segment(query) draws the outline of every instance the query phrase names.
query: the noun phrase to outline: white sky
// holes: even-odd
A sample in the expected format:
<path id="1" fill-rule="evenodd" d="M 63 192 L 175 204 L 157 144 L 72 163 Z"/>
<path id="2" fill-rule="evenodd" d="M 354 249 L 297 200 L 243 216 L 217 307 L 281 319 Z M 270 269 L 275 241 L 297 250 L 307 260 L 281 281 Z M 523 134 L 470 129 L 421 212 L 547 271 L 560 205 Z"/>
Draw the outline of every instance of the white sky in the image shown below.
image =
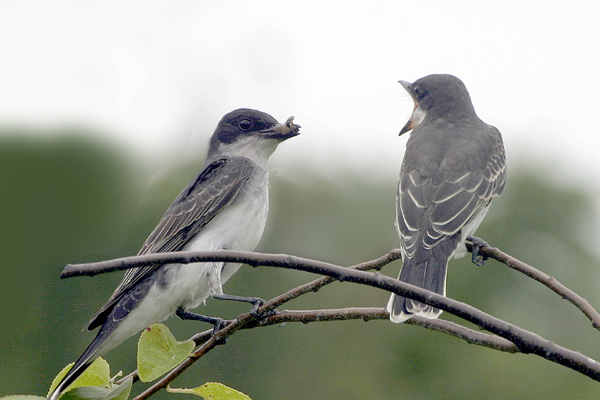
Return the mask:
<path id="1" fill-rule="evenodd" d="M 100 130 L 147 158 L 161 154 L 174 158 L 206 143 L 221 115 L 239 107 L 258 108 L 282 121 L 292 114 L 303 128 L 301 136 L 281 146 L 271 163 L 278 168 L 302 163 L 346 168 L 352 173 L 367 169 L 386 179 L 396 177 L 407 137 L 396 137 L 412 111 L 412 103 L 396 80 L 412 81 L 431 73 L 454 73 L 467 84 L 480 118 L 502 130 L 510 162 L 553 167 L 563 184 L 591 184 L 598 190 L 600 136 L 594 118 L 600 111 L 597 93 L 600 88 L 600 3 L 593 1 L 548 2 L 544 1 L 295 1 L 212 2 L 192 1 L 0 1 L 0 124 L 15 123 L 44 127 L 76 121 Z"/>

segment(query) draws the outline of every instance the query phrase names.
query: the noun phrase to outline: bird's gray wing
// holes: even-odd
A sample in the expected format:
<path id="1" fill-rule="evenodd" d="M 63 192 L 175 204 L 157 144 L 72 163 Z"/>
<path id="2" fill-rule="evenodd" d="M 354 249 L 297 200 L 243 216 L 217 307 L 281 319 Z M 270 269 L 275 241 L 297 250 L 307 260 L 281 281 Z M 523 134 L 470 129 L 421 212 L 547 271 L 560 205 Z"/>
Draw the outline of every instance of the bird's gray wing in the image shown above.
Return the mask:
<path id="1" fill-rule="evenodd" d="M 146 240 L 138 254 L 139 255 L 154 253 L 173 252 L 181 250 L 186 243 L 197 234 L 225 207 L 229 205 L 236 197 L 254 170 L 253 164 L 246 158 L 218 159 L 206 167 L 199 176 L 186 187 L 182 191 L 166 211 L 156 227 Z M 120 284 L 106 303 L 89 322 L 87 330 L 91 330 L 103 323 L 106 317 L 122 296 L 162 265 L 158 264 L 127 270 Z"/>
<path id="2" fill-rule="evenodd" d="M 398 228 L 408 257 L 412 257 L 419 248 L 430 249 L 442 241 L 453 236 L 476 217 L 478 213 L 488 206 L 493 198 L 499 196 L 504 189 L 506 177 L 505 158 L 504 148 L 499 132 L 493 127 L 496 139 L 491 148 L 482 167 L 471 165 L 467 162 L 461 163 L 459 169 L 451 168 L 447 172 L 441 167 L 435 176 L 427 176 L 418 168 L 409 168 L 401 173 L 397 198 Z"/>

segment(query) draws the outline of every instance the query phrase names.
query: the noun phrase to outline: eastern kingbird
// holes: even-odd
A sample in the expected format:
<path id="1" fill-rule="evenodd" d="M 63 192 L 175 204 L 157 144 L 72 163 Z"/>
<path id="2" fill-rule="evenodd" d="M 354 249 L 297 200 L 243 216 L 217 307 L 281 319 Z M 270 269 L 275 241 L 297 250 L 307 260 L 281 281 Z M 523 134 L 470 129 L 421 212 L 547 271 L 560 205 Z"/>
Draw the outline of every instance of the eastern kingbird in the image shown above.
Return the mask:
<path id="1" fill-rule="evenodd" d="M 299 128 L 290 117 L 285 124 L 279 124 L 271 115 L 251 109 L 239 109 L 229 113 L 222 118 L 211 138 L 207 159 L 203 171 L 181 191 L 143 245 L 138 255 L 179 251 L 228 249 L 252 252 L 262 235 L 268 212 L 268 173 L 266 169 L 267 160 L 281 142 L 299 134 Z M 200 316 L 187 311 L 201 305 L 209 296 L 224 298 L 222 286 L 239 268 L 241 264 L 229 263 L 206 263 L 154 265 L 127 270 L 121 283 L 106 303 L 89 322 L 88 331 L 100 327 L 96 336 L 49 398 L 54 400 L 97 358 L 120 344 L 125 340 L 153 323 L 162 321 L 174 313 L 184 319 L 199 319 L 213 322 L 211 318 Z"/>
<path id="2" fill-rule="evenodd" d="M 451 256 L 459 257 L 466 254 L 465 240 L 471 237 L 483 219 L 493 198 L 498 197 L 504 190 L 506 177 L 504 145 L 499 130 L 485 123 L 477 116 L 468 92 L 462 81 L 451 75 L 429 75 L 411 83 L 403 81 L 398 81 L 414 100 L 414 109 L 411 118 L 401 130 L 400 135 L 413 130 L 408 141 L 399 176 L 397 196 L 397 226 L 403 263 L 398 279 L 445 296 L 446 286 L 447 264 Z M 392 294 L 387 306 L 391 321 L 397 323 L 404 322 L 414 314 L 433 319 L 442 314 L 440 309 L 397 295 Z"/>

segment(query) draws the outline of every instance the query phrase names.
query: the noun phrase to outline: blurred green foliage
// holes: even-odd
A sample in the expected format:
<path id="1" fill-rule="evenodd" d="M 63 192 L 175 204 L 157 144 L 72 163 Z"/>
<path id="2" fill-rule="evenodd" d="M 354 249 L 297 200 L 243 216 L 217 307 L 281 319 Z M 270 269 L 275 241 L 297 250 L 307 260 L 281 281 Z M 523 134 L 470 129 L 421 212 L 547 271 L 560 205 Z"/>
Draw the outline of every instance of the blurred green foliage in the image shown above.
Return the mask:
<path id="1" fill-rule="evenodd" d="M 95 334 L 80 330 L 116 287 L 121 273 L 60 281 L 57 276 L 65 263 L 91 261 L 135 254 L 168 205 L 183 186 L 201 170 L 202 161 L 178 169 L 153 183 L 141 196 L 140 185 L 147 181 L 122 152 L 74 132 L 54 140 L 28 140 L 19 131 L 0 143 L 0 171 L 2 224 L 0 245 L 3 257 L 2 302 L 2 333 L 8 338 L 0 344 L 0 394 L 45 394 L 55 374 L 80 354 Z M 500 353 L 413 326 L 392 324 L 387 321 L 346 321 L 303 325 L 293 324 L 241 332 L 203 358 L 176 381 L 177 387 L 194 387 L 208 381 L 218 381 L 258 399 L 337 399 L 392 398 L 415 399 L 597 398 L 598 383 L 575 372 L 531 355 Z M 287 167 L 284 177 L 271 177 L 271 210 L 266 231 L 257 251 L 284 253 L 350 265 L 380 256 L 398 243 L 393 225 L 396 182 L 373 181 L 364 176 L 342 176 L 335 181 L 322 178 L 315 167 Z M 585 245 L 593 207 L 586 193 L 563 189 L 527 171 L 510 171 L 506 193 L 495 202 L 477 235 L 510 254 L 541 269 L 598 305 L 598 262 Z M 465 259 L 451 261 L 448 279 L 448 295 L 598 360 L 600 356 L 599 338 L 589 322 L 570 304 L 537 283 L 493 260 L 479 268 Z M 245 265 L 224 287 L 227 293 L 269 298 L 316 277 L 304 273 L 264 267 L 253 269 Z M 383 307 L 389 298 L 385 292 L 348 283 L 336 283 L 286 305 L 298 309 L 362 306 Z M 135 337 L 106 355 L 113 371 L 135 369 Z M 247 311 L 246 305 L 211 300 L 197 311 L 229 319 Z M 180 341 L 209 326 L 173 318 L 165 322 Z M 385 267 L 382 273 L 397 277 L 400 261 Z M 132 391 L 137 394 L 144 385 L 137 382 Z M 458 320 L 445 312 L 443 319 Z M 168 398 L 166 392 L 156 398 Z"/>
<path id="2" fill-rule="evenodd" d="M 135 194 L 140 195 L 140 186 L 131 186 L 133 167 L 125 156 L 112 147 L 75 128 L 63 128 L 59 136 L 52 139 L 41 138 L 33 131 L 13 129 L 0 131 L 0 209 L 2 213 L 0 235 L 0 251 L 3 256 L 3 278 L 0 283 L 0 304 L 6 307 L 3 317 L 15 322 L 4 326 L 0 340 L 18 333 L 24 324 L 31 302 L 31 297 L 47 275 L 71 259 L 78 259 L 91 252 L 115 252 L 122 244 L 136 204 Z"/>

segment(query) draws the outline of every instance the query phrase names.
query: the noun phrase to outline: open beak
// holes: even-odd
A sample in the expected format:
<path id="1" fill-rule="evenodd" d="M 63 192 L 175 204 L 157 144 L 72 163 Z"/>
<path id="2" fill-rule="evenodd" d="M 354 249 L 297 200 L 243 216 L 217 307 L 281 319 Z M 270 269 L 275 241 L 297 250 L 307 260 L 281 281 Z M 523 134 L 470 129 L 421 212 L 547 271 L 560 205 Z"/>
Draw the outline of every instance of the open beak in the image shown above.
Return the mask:
<path id="1" fill-rule="evenodd" d="M 412 113 L 411 117 L 408 122 L 404 125 L 399 134 L 399 136 L 403 135 L 404 133 L 408 132 L 414 128 L 416 126 L 415 122 L 415 111 L 417 110 L 418 106 L 417 102 L 416 101 L 413 96 L 412 85 L 410 82 L 409 82 L 401 80 L 398 81 L 409 94 L 413 99 L 415 106 L 413 110 L 413 115 Z"/>
<path id="2" fill-rule="evenodd" d="M 403 135 L 403 134 L 408 132 L 413 129 L 416 125 L 415 121 L 416 122 L 418 123 L 416 120 L 415 112 L 417 111 L 418 107 L 418 106 L 415 100 L 415 106 L 412 113 L 411 117 L 408 122 L 404 125 L 399 134 L 399 136 Z"/>
<path id="3" fill-rule="evenodd" d="M 300 134 L 299 131 L 300 126 L 293 123 L 294 117 L 292 116 L 287 119 L 285 123 L 281 123 L 277 124 L 270 128 L 260 131 L 260 133 L 267 137 L 277 139 L 283 141 Z"/>

